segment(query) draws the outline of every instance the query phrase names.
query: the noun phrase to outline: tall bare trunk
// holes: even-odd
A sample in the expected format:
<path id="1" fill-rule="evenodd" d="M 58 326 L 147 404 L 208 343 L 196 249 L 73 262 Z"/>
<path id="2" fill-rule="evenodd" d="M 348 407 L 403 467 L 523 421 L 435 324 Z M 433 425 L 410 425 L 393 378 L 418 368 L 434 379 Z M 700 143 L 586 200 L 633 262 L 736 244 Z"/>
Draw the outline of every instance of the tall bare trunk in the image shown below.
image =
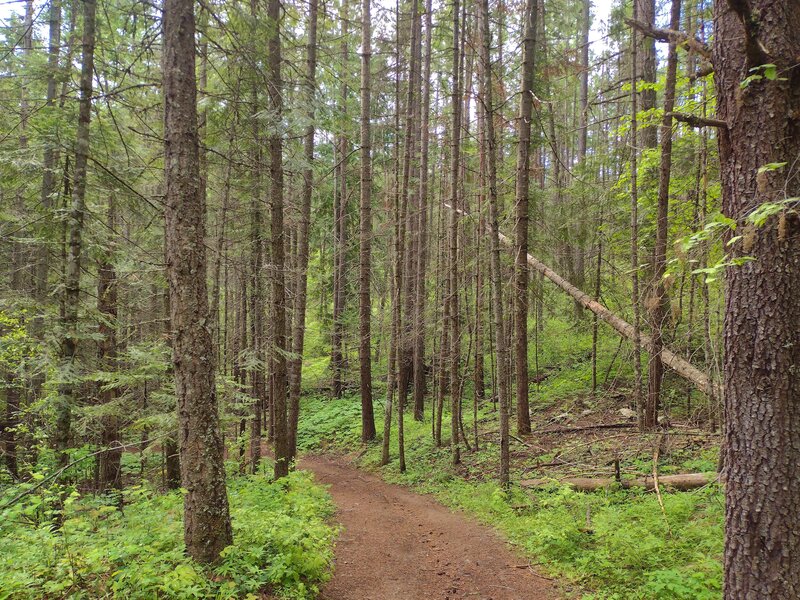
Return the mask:
<path id="1" fill-rule="evenodd" d="M 535 46 L 536 42 L 536 18 L 538 10 L 537 0 L 527 0 L 523 46 L 520 105 L 519 115 L 516 175 L 516 190 L 514 238 L 515 285 L 514 296 L 515 327 L 514 350 L 515 360 L 517 432 L 521 435 L 530 433 L 531 427 L 528 393 L 528 305 L 529 299 L 528 286 L 529 280 L 527 260 L 528 246 L 530 155 Z"/>
<path id="2" fill-rule="evenodd" d="M 630 167 L 631 171 L 630 194 L 631 199 L 630 204 L 630 257 L 632 286 L 631 291 L 631 301 L 633 309 L 633 326 L 632 331 L 634 371 L 635 375 L 633 399 L 636 409 L 639 428 L 643 428 L 644 418 L 644 407 L 642 395 L 641 333 L 640 328 L 639 253 L 638 181 L 638 119 L 639 93 L 636 88 L 638 80 L 638 47 L 636 27 L 631 27 L 631 34 L 631 134 Z M 638 3 L 634 2 L 633 11 L 634 21 L 638 15 Z"/>
<path id="3" fill-rule="evenodd" d="M 303 171 L 303 184 L 298 235 L 298 244 L 292 341 L 292 357 L 289 399 L 289 457 L 294 460 L 296 453 L 296 442 L 299 417 L 306 311 L 309 251 L 309 233 L 313 185 L 315 97 L 316 83 L 318 0 L 310 0 L 308 23 L 307 64 L 305 87 L 308 110 L 307 114 L 308 124 L 305 131 L 304 144 L 304 154 L 306 165 Z"/>
<path id="4" fill-rule="evenodd" d="M 200 186 L 195 67 L 195 20 L 192 0 L 165 0 L 163 15 L 163 58 L 165 113 L 166 254 L 170 297 L 170 317 L 173 330 L 173 358 L 179 427 L 182 483 L 187 492 L 184 496 L 184 537 L 188 554 L 196 560 L 207 563 L 216 561 L 220 553 L 232 540 L 216 396 L 212 341 L 208 326 L 209 314 L 206 284 L 205 220 Z M 91 80 L 91 69 L 86 76 Z"/>
<path id="5" fill-rule="evenodd" d="M 497 358 L 497 387 L 499 400 L 500 440 L 500 466 L 499 477 L 502 486 L 508 485 L 510 468 L 509 425 L 510 396 L 509 383 L 509 350 L 505 333 L 503 296 L 502 291 L 502 268 L 500 260 L 500 245 L 497 176 L 496 140 L 494 122 L 494 111 L 490 54 L 491 42 L 491 34 L 489 24 L 489 7 L 488 0 L 480 0 L 480 24 L 482 32 L 481 49 L 482 73 L 481 90 L 485 115 L 484 120 L 486 131 L 490 242 L 490 261 L 492 292 L 493 325 Z"/>
<path id="6" fill-rule="evenodd" d="M 55 106 L 55 101 L 57 94 L 57 83 L 60 73 L 59 65 L 61 38 L 61 0 L 51 0 L 49 19 L 49 43 L 47 73 L 46 106 L 51 111 Z M 55 140 L 47 140 L 44 151 L 42 167 L 41 206 L 47 216 L 53 208 L 53 195 L 56 191 L 57 181 L 57 174 L 56 170 L 59 160 L 59 151 Z M 36 281 L 37 299 L 41 302 L 46 298 L 48 281 L 49 251 L 47 241 L 50 237 L 49 228 L 47 224 L 41 234 L 42 240 L 37 251 Z"/>
<path id="7" fill-rule="evenodd" d="M 83 227 L 86 208 L 85 203 L 91 110 L 91 99 L 93 86 L 96 12 L 96 0 L 84 0 L 83 7 L 82 63 L 80 81 L 80 97 L 75 149 L 75 161 L 71 202 L 67 223 L 67 249 L 64 300 L 64 337 L 62 343 L 62 356 L 65 366 L 73 372 L 77 372 L 78 316 L 80 300 L 80 285 L 83 248 Z M 71 423 L 71 408 L 75 400 L 76 386 L 72 380 L 63 385 L 56 408 L 56 423 L 55 444 L 60 465 L 66 465 Z"/>
<path id="8" fill-rule="evenodd" d="M 114 241 L 110 244 L 113 251 L 107 251 L 103 256 L 98 267 L 98 295 L 97 305 L 100 316 L 98 332 L 101 337 L 98 343 L 98 361 L 102 371 L 113 372 L 117 367 L 117 344 L 118 286 L 113 253 Z M 100 455 L 99 468 L 99 487 L 101 491 L 109 487 L 121 487 L 121 461 L 122 452 L 119 437 L 119 426 L 118 417 L 113 412 L 102 418 L 101 446 L 107 449 Z M 109 232 L 116 232 L 116 221 L 115 200 L 113 194 L 109 198 L 107 212 L 107 223 Z M 99 404 L 108 404 L 114 401 L 118 395 L 115 388 L 99 390 Z"/>
<path id="9" fill-rule="evenodd" d="M 344 124 L 347 119 L 347 104 L 348 88 L 345 77 L 341 77 L 340 96 L 338 111 L 342 125 L 337 141 L 336 171 L 337 175 L 334 193 L 334 232 L 333 325 L 331 348 L 332 387 L 333 397 L 340 398 L 343 392 L 344 358 L 344 323 L 346 275 L 346 243 L 347 166 L 349 151 L 349 145 Z M 349 17 L 347 13 L 347 0 L 343 0 L 340 9 L 342 69 L 347 70 L 349 55 L 347 42 Z"/>
<path id="10" fill-rule="evenodd" d="M 429 118 L 431 99 L 432 9 L 432 0 L 426 0 L 425 13 L 425 56 L 421 79 L 423 85 L 420 128 L 420 171 L 418 203 L 418 233 L 419 239 L 416 268 L 417 282 L 415 286 L 413 360 L 413 388 L 414 418 L 421 421 L 424 415 L 424 400 L 426 385 L 424 364 L 425 340 L 426 271 L 428 252 L 427 228 L 428 224 L 429 150 L 430 135 L 429 130 Z"/>
<path id="11" fill-rule="evenodd" d="M 371 253 L 372 219 L 371 211 L 372 193 L 371 138 L 370 120 L 371 116 L 371 31 L 370 0 L 362 0 L 361 90 L 360 171 L 359 263 L 359 352 L 362 430 L 362 441 L 366 442 L 374 439 L 376 435 L 372 400 L 371 339 Z"/>
<path id="12" fill-rule="evenodd" d="M 451 210 L 449 216 L 449 305 L 450 351 L 449 355 L 451 412 L 451 458 L 454 465 L 461 463 L 460 450 L 460 434 L 459 430 L 460 418 L 461 389 L 460 378 L 460 346 L 461 342 L 459 314 L 458 246 L 459 236 L 459 211 Z M 461 21 L 459 0 L 453 0 L 453 23 L 452 92 L 451 109 L 452 114 L 451 131 L 450 170 L 450 202 L 453 207 L 458 207 L 460 169 L 462 105 L 461 56 Z"/>
<path id="13" fill-rule="evenodd" d="M 669 303 L 664 282 L 668 229 L 669 190 L 671 175 L 672 147 L 672 112 L 674 107 L 677 67 L 677 46 L 674 40 L 669 43 L 664 101 L 664 115 L 661 126 L 661 156 L 659 180 L 656 236 L 655 243 L 652 281 L 647 305 L 649 309 L 653 344 L 648 367 L 648 388 L 645 406 L 643 428 L 647 430 L 655 428 L 657 424 L 664 368 L 661 353 L 663 346 L 663 330 L 669 314 Z M 672 0 L 670 28 L 677 31 L 680 26 L 680 18 L 681 4 L 680 0 Z"/>
<path id="14" fill-rule="evenodd" d="M 269 140 L 270 164 L 271 241 L 273 274 L 272 297 L 272 317 L 273 349 L 271 358 L 274 387 L 272 402 L 274 413 L 275 465 L 274 474 L 277 479 L 288 474 L 290 460 L 287 415 L 287 356 L 285 273 L 284 216 L 284 186 L 283 179 L 281 118 L 283 109 L 281 67 L 281 9 L 280 0 L 269 0 L 267 14 L 270 26 L 268 46 L 268 85 L 269 107 L 274 121 Z"/>

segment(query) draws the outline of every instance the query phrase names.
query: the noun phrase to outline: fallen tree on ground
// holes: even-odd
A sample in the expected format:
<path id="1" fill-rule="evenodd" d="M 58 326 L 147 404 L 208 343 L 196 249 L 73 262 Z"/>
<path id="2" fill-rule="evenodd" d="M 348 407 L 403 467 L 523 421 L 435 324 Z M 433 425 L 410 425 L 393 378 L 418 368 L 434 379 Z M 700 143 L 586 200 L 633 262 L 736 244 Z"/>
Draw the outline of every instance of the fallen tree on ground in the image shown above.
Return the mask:
<path id="1" fill-rule="evenodd" d="M 523 487 L 530 488 L 541 488 L 556 483 L 570 486 L 579 491 L 590 492 L 608 488 L 614 485 L 619 485 L 624 488 L 640 487 L 649 490 L 655 489 L 655 479 L 651 475 L 632 479 L 624 479 L 618 480 L 612 477 L 604 478 L 570 477 L 557 480 L 552 479 L 537 479 L 523 480 L 518 483 Z M 660 487 L 683 491 L 696 489 L 718 480 L 718 474 L 712 473 L 689 473 L 685 474 L 667 475 L 657 477 Z"/>

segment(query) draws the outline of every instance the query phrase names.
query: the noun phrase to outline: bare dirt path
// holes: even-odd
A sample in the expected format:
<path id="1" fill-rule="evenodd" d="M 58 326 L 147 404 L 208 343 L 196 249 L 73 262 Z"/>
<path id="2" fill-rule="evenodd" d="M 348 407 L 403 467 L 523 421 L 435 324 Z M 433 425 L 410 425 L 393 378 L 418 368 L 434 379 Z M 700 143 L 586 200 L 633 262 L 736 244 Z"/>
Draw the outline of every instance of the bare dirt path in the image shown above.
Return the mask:
<path id="1" fill-rule="evenodd" d="M 315 473 L 319 481 L 330 486 L 330 492 L 338 508 L 337 517 L 343 528 L 337 543 L 334 576 L 322 591 L 322 600 L 551 600 L 559 597 L 555 584 L 536 575 L 527 567 L 527 561 L 514 553 L 504 541 L 492 530 L 444 507 L 430 498 L 416 494 L 403 487 L 386 483 L 377 477 L 350 466 L 346 460 L 315 456 L 303 458 L 299 466 Z"/>

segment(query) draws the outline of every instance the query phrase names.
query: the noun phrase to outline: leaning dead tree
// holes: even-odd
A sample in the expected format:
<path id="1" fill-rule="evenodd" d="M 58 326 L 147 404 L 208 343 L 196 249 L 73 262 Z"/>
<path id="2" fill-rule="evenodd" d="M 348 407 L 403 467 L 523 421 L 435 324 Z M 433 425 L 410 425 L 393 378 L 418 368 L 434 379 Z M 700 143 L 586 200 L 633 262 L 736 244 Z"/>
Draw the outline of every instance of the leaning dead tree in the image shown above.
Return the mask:
<path id="1" fill-rule="evenodd" d="M 527 258 L 529 266 L 549 280 L 573 298 L 577 304 L 592 312 L 627 339 L 634 340 L 636 336 L 636 330 L 632 325 L 611 311 L 589 295 L 583 292 L 538 259 L 528 253 Z M 704 393 L 718 397 L 721 392 L 718 385 L 710 379 L 708 375 L 669 349 L 663 347 L 661 354 L 663 363 Z M 639 337 L 642 347 L 649 351 L 653 348 L 653 339 L 649 336 L 641 333 Z M 514 248 L 513 241 L 503 233 L 499 233 L 499 242 L 509 248 Z M 446 204 L 447 208 L 453 210 L 451 205 Z M 457 209 L 460 214 L 467 214 L 462 211 Z"/>

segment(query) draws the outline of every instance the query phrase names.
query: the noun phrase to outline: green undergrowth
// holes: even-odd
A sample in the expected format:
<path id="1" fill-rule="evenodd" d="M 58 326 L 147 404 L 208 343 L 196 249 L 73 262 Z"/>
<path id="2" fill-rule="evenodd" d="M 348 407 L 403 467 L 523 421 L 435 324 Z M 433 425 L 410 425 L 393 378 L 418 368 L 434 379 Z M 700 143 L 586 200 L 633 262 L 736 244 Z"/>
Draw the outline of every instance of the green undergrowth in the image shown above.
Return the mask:
<path id="1" fill-rule="evenodd" d="M 663 493 L 664 509 L 663 513 L 654 494 L 638 490 L 613 490 L 584 494 L 559 485 L 533 490 L 515 486 L 505 493 L 493 479 L 497 469 L 497 447 L 482 440 L 481 450 L 463 453 L 463 465 L 456 471 L 450 464 L 449 448 L 436 448 L 431 438 L 431 421 L 420 423 L 406 416 L 405 429 L 407 473 L 398 473 L 396 427 L 392 432 L 392 462 L 380 468 L 380 442 L 363 447 L 359 441 L 360 411 L 358 396 L 335 400 L 319 397 L 305 398 L 300 425 L 300 438 L 305 451 L 330 450 L 359 454 L 359 465 L 379 472 L 385 479 L 435 495 L 443 504 L 457 508 L 494 527 L 545 572 L 562 580 L 567 594 L 586 600 L 707 600 L 721 598 L 723 497 L 719 487 L 711 485 L 693 492 Z M 489 405 L 478 414 L 496 431 Z M 375 404 L 379 440 L 382 433 L 382 406 Z M 711 460 L 702 457 L 695 459 L 707 467 Z M 517 469 L 511 476 L 517 481 L 523 474 Z M 445 415 L 444 428 L 446 432 L 449 416 Z"/>
<path id="2" fill-rule="evenodd" d="M 230 478 L 228 487 L 235 543 L 224 550 L 220 563 L 207 570 L 185 556 L 182 525 L 182 498 L 179 492 L 160 494 L 144 487 L 127 488 L 119 497 L 79 497 L 74 491 L 66 501 L 62 528 L 54 527 L 56 490 L 34 494 L 0 514 L 0 599 L 72 598 L 77 599 L 115 598 L 126 599 L 261 598 L 264 591 L 281 598 L 314 598 L 320 584 L 329 577 L 335 528 L 328 523 L 333 510 L 329 494 L 306 472 L 297 472 L 276 483 L 261 476 Z M 9 499 L 0 497 L 0 507 Z"/>

